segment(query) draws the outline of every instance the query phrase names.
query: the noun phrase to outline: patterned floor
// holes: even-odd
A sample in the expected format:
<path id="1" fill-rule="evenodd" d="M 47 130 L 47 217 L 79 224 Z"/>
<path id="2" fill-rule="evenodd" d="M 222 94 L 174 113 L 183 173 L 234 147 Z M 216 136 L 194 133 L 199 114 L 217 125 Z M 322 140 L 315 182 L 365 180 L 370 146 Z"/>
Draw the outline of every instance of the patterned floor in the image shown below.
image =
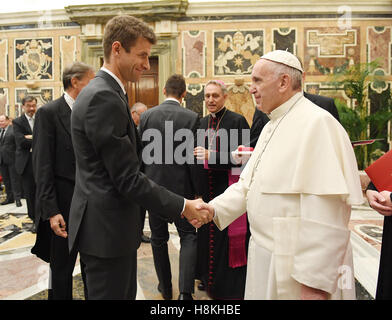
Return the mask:
<path id="1" fill-rule="evenodd" d="M 29 252 L 35 241 L 35 234 L 31 232 L 32 224 L 27 216 L 26 203 L 22 200 L 23 206 L 18 208 L 13 204 L 0 206 L 0 300 L 47 300 L 47 288 L 49 272 L 48 264 L 42 261 Z M 367 206 L 353 207 L 350 225 L 352 232 L 351 242 L 353 246 L 355 271 L 357 294 L 357 300 L 370 300 L 374 297 L 382 232 L 383 218 Z M 138 283 L 137 300 L 162 300 L 161 296 L 157 289 L 157 279 L 154 268 L 150 244 L 142 243 L 138 251 Z M 179 238 L 173 225 L 170 230 L 169 252 L 172 266 L 173 280 L 173 300 L 178 297 L 178 271 Z M 74 273 L 74 299 L 83 300 L 83 285 L 81 279 L 78 261 Z M 198 291 L 196 282 L 194 298 L 198 300 L 205 300 L 209 299 L 204 291 Z M 149 235 L 148 221 L 146 218 L 145 234 Z"/>

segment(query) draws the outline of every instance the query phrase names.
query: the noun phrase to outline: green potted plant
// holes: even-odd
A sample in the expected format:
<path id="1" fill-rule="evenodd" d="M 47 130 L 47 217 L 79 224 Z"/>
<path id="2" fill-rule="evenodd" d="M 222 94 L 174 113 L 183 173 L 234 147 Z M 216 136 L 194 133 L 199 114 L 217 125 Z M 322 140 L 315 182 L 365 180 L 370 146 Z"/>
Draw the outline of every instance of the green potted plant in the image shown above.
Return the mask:
<path id="1" fill-rule="evenodd" d="M 387 146 L 387 134 L 385 128 L 387 128 L 388 121 L 392 119 L 391 104 L 391 90 L 389 86 L 388 93 L 373 112 L 370 114 L 369 87 L 373 82 L 382 80 L 380 76 L 374 75 L 379 65 L 378 61 L 373 61 L 369 63 L 359 63 L 352 66 L 333 76 L 332 81 L 337 89 L 344 89 L 345 93 L 350 99 L 351 106 L 348 106 L 343 100 L 335 99 L 342 125 L 347 131 L 351 141 L 376 139 L 380 140 L 368 145 L 362 145 L 354 147 L 359 169 L 363 170 L 370 164 L 370 160 L 374 160 L 383 154 Z"/>

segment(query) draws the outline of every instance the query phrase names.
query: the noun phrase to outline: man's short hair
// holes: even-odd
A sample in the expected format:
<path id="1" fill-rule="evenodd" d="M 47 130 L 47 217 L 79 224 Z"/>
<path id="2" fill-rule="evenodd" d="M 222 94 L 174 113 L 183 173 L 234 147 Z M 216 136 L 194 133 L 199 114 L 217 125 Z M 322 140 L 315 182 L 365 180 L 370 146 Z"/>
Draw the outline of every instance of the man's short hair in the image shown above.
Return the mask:
<path id="1" fill-rule="evenodd" d="M 290 76 L 292 84 L 292 88 L 293 90 L 297 90 L 301 88 L 302 86 L 302 72 L 296 69 L 286 65 L 279 63 L 274 62 L 275 65 L 273 69 L 276 76 L 279 76 L 283 74 L 287 74 Z"/>
<path id="2" fill-rule="evenodd" d="M 148 40 L 152 44 L 156 44 L 156 37 L 153 29 L 144 22 L 132 16 L 124 15 L 120 15 L 114 17 L 108 21 L 105 27 L 103 39 L 103 45 L 105 62 L 110 60 L 110 54 L 112 49 L 112 45 L 115 41 L 119 41 L 126 52 L 130 52 L 131 47 L 134 46 L 138 38 L 142 37 Z"/>
<path id="3" fill-rule="evenodd" d="M 207 87 L 207 86 L 212 84 L 220 87 L 222 91 L 223 95 L 224 95 L 228 92 L 227 89 L 227 88 L 223 81 L 219 80 L 211 80 L 206 83 L 205 88 Z"/>
<path id="4" fill-rule="evenodd" d="M 165 87 L 166 95 L 169 96 L 173 96 L 177 98 L 180 98 L 182 94 L 186 91 L 186 84 L 185 80 L 183 76 L 178 74 L 173 74 L 175 75 L 170 76 L 166 82 Z"/>
<path id="5" fill-rule="evenodd" d="M 35 101 L 37 104 L 37 98 L 33 96 L 26 96 L 28 97 L 24 97 L 21 102 L 22 102 L 22 105 L 24 105 L 28 102 L 30 102 Z"/>
<path id="6" fill-rule="evenodd" d="M 90 71 L 94 71 L 92 67 L 85 63 L 76 61 L 69 65 L 63 70 L 62 79 L 64 90 L 66 90 L 71 87 L 72 87 L 71 80 L 71 79 L 75 77 L 80 80 Z"/>
<path id="7" fill-rule="evenodd" d="M 144 103 L 140 102 L 136 102 L 131 108 L 131 112 L 137 112 L 137 109 L 140 108 L 147 109 L 147 107 Z"/>

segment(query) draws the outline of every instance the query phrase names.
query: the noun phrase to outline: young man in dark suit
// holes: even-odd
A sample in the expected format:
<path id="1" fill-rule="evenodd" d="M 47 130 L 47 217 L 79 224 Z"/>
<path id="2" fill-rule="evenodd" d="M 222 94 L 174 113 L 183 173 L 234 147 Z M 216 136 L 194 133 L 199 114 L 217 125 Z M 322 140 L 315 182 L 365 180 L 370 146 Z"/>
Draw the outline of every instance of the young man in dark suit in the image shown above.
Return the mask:
<path id="1" fill-rule="evenodd" d="M 16 147 L 15 160 L 15 167 L 16 171 L 22 178 L 23 193 L 27 203 L 28 215 L 31 220 L 35 221 L 35 186 L 32 163 L 32 141 L 34 124 L 37 107 L 37 98 L 30 96 L 23 98 L 22 102 L 24 114 L 13 120 L 13 124 Z"/>
<path id="2" fill-rule="evenodd" d="M 142 114 L 139 127 L 141 138 L 146 130 L 153 129 L 158 130 L 163 138 L 163 143 L 159 148 L 163 152 L 153 155 L 163 160 L 150 163 L 144 163 L 144 172 L 150 179 L 169 190 L 191 200 L 195 197 L 194 172 L 195 162 L 193 157 L 194 137 L 199 126 L 199 118 L 196 113 L 182 107 L 181 103 L 186 94 L 186 86 L 185 79 L 180 75 L 172 75 L 167 81 L 163 90 L 166 100 L 160 105 L 150 109 Z M 179 264 L 179 300 L 193 300 L 195 268 L 197 249 L 197 238 L 196 229 L 187 221 L 178 216 L 174 221 L 179 235 L 181 244 Z M 167 243 L 169 239 L 168 222 L 157 213 L 149 214 L 149 222 L 151 230 L 151 242 L 155 268 L 159 282 L 159 290 L 165 299 L 172 299 L 171 269 Z M 190 147 L 191 160 L 182 157 L 187 155 L 177 155 L 182 158 L 178 159 L 174 151 L 180 145 L 186 145 Z M 182 136 L 182 140 L 174 140 L 174 135 L 184 129 L 194 136 Z M 143 147 L 152 142 L 142 140 Z"/>
<path id="3" fill-rule="evenodd" d="M 33 166 L 36 185 L 36 198 L 37 208 L 36 212 L 37 240 L 32 252 L 50 262 L 51 278 L 51 285 L 48 298 L 58 300 L 72 300 L 72 275 L 74 268 L 77 254 L 76 250 L 69 255 L 68 240 L 53 233 L 49 227 L 60 226 L 66 229 L 69 221 L 69 213 L 75 182 L 75 158 L 72 144 L 70 120 L 74 101 L 80 92 L 95 75 L 92 67 L 80 62 L 75 62 L 63 70 L 63 78 L 64 94 L 58 99 L 43 106 L 37 111 L 34 129 L 33 144 Z M 39 242 L 45 238 L 48 243 Z M 82 266 L 82 274 L 85 272 Z"/>
<path id="4" fill-rule="evenodd" d="M 21 198 L 21 183 L 19 175 L 17 175 L 15 168 L 15 152 L 16 148 L 13 127 L 10 123 L 8 116 L 4 115 L 0 115 L 0 169 L 6 191 L 7 196 L 6 200 L 1 203 L 1 205 L 11 204 L 15 201 L 17 207 L 22 207 Z"/>
<path id="5" fill-rule="evenodd" d="M 87 288 L 89 299 L 135 299 L 137 286 L 136 275 L 137 249 L 141 242 L 140 213 L 140 205 L 150 212 L 159 212 L 172 221 L 182 214 L 198 226 L 211 220 L 209 212 L 196 210 L 202 201 L 194 200 L 186 200 L 151 181 L 140 171 L 141 157 L 141 142 L 130 114 L 125 87 L 129 81 L 134 82 L 138 81 L 142 73 L 149 69 L 149 58 L 151 47 L 156 41 L 155 34 L 147 24 L 136 18 L 126 15 L 113 17 L 106 25 L 103 38 L 104 58 L 103 66 L 96 76 L 82 91 L 76 99 L 71 117 L 71 130 L 76 162 L 76 171 L 75 188 L 71 205 L 69 226 L 69 250 L 77 249 L 86 267 Z M 55 232 L 65 237 L 68 233 L 58 226 Z"/>

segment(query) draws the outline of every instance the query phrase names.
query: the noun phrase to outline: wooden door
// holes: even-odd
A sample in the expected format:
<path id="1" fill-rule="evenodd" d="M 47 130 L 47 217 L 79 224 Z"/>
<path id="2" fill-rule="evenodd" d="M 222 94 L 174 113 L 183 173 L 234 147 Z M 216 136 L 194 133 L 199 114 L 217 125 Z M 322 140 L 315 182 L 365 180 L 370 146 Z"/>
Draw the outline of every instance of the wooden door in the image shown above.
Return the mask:
<path id="1" fill-rule="evenodd" d="M 137 102 L 141 102 L 145 104 L 149 108 L 159 105 L 159 86 L 158 61 L 158 57 L 150 57 L 150 69 L 142 74 L 141 78 L 138 82 L 130 84 L 128 88 L 129 103 L 130 107 Z"/>

